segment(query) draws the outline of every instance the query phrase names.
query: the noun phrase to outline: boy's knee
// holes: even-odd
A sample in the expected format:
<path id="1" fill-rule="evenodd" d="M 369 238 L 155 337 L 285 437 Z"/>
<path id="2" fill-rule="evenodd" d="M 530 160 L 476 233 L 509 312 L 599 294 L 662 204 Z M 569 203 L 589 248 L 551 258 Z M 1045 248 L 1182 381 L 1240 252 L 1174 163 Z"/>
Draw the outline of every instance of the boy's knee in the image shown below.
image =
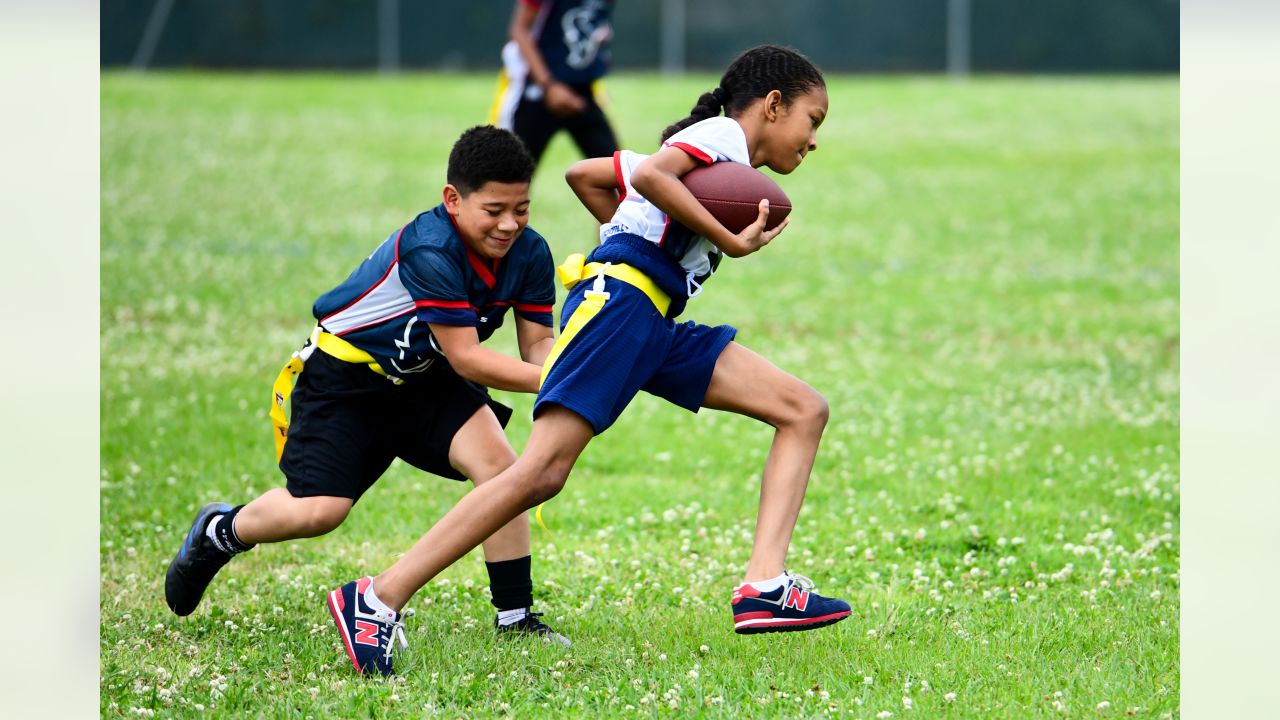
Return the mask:
<path id="1" fill-rule="evenodd" d="M 325 534 L 337 528 L 345 519 L 353 504 L 350 499 L 335 497 L 314 497 L 308 499 L 306 512 L 303 519 L 304 525 L 303 529 L 307 536 L 312 537 Z"/>

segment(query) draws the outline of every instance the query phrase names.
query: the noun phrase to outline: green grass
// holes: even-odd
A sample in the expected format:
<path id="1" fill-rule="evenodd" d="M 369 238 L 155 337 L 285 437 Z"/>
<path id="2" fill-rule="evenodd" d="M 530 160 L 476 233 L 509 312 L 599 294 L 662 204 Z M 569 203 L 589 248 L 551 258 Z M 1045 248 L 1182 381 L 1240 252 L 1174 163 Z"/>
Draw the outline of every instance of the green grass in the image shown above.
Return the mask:
<path id="1" fill-rule="evenodd" d="M 732 634 L 727 599 L 747 560 L 768 429 L 735 415 L 690 414 L 644 396 L 586 452 L 563 493 L 544 508 L 550 533 L 534 527 L 535 591 L 549 621 L 576 641 L 572 650 L 494 639 L 481 555 L 473 553 L 419 593 L 398 680 L 364 680 L 353 675 L 321 600 L 331 586 L 387 566 L 458 499 L 466 487 L 395 465 L 337 531 L 323 538 L 261 547 L 226 568 L 195 615 L 178 620 L 163 605 L 162 573 L 198 505 L 217 498 L 240 503 L 280 484 L 266 417 L 271 379 L 310 330 L 310 303 L 348 273 L 392 228 L 438 202 L 448 148 L 461 130 L 485 118 L 492 77 L 443 75 L 107 74 L 102 77 L 101 420 L 101 709 L 104 716 L 224 714 L 270 717 L 539 716 L 878 717 L 1166 717 L 1179 715 L 1178 85 L 1176 79 L 940 79 L 835 77 L 819 150 L 783 185 L 797 206 L 790 229 L 760 255 L 727 262 L 686 317 L 740 327 L 739 340 L 820 389 L 833 410 L 791 551 L 789 564 L 856 608 L 850 620 L 818 632 L 741 638 Z M 611 78 L 612 113 L 625 146 L 644 150 L 714 79 Z M 534 180 L 532 220 L 559 256 L 592 246 L 595 228 L 559 177 L 576 152 L 560 137 Z M 526 440 L 531 397 L 498 393 L 518 410 L 509 434 L 518 449 Z M 492 344 L 514 354 L 509 327 Z"/>

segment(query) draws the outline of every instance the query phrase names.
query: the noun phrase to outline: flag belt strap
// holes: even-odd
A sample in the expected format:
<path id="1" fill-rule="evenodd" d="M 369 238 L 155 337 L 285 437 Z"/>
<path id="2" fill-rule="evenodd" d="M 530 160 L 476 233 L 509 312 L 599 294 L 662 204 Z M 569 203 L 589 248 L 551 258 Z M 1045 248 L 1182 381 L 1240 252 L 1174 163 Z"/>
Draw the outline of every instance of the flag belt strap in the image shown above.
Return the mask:
<path id="1" fill-rule="evenodd" d="M 293 391 L 295 376 L 302 372 L 306 362 L 317 347 L 336 359 L 347 362 L 366 365 L 372 370 L 396 383 L 399 379 L 388 375 L 369 353 L 358 348 L 344 339 L 323 330 L 317 325 L 308 341 L 299 351 L 295 352 L 281 370 L 273 384 L 273 400 L 269 414 L 273 429 L 277 461 L 281 457 L 288 434 L 289 420 L 285 413 L 285 407 Z"/>
<path id="2" fill-rule="evenodd" d="M 597 286 L 591 292 L 603 292 L 603 276 L 612 277 L 630 285 L 644 293 L 652 302 L 661 315 L 665 316 L 670 306 L 670 298 L 646 274 L 627 264 L 601 263 L 596 262 L 586 263 L 585 256 L 580 253 L 576 253 L 569 256 L 557 269 L 557 273 L 564 286 L 568 289 L 573 288 L 578 282 L 595 277 Z"/>

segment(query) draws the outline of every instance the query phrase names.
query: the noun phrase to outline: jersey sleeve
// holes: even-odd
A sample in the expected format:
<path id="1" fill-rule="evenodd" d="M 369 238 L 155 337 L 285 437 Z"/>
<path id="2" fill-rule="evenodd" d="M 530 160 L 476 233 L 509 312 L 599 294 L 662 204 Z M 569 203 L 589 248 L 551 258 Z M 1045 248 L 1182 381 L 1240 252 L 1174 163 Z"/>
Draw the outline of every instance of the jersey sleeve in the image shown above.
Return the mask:
<path id="1" fill-rule="evenodd" d="M 675 147 L 684 151 L 704 165 L 709 165 L 715 162 L 730 161 L 749 164 L 744 133 L 735 120 L 721 116 L 707 119 L 694 124 L 676 133 L 663 144 L 664 147 Z"/>
<path id="2" fill-rule="evenodd" d="M 478 315 L 467 296 L 465 272 L 458 260 L 439 248 L 421 247 L 401 257 L 399 271 L 401 281 L 414 301 L 416 312 L 419 320 L 431 323 L 455 326 L 476 326 Z"/>
<path id="3" fill-rule="evenodd" d="M 531 234 L 530 240 L 536 240 L 534 251 L 530 253 L 528 264 L 523 274 L 522 283 L 515 304 L 515 311 L 521 317 L 548 327 L 553 325 L 552 311 L 555 300 L 554 262 L 545 240 L 536 234 Z"/>

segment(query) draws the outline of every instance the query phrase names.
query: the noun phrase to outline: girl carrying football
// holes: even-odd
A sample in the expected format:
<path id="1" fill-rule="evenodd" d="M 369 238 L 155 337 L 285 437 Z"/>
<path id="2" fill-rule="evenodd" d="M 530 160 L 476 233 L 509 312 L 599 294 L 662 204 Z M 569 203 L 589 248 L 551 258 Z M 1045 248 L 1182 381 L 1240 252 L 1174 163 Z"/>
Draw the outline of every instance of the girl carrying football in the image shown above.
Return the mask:
<path id="1" fill-rule="evenodd" d="M 351 583 L 330 593 L 330 607 L 376 597 L 382 619 L 375 627 L 347 627 L 342 613 L 333 613 L 344 642 L 361 670 L 369 663 L 390 672 L 392 639 L 401 626 L 400 610 L 426 582 L 519 514 L 558 494 L 588 441 L 607 430 L 640 389 L 695 412 L 704 407 L 744 414 L 776 428 L 764 471 L 752 557 L 732 598 L 735 631 L 745 633 L 811 629 L 838 621 L 851 613 L 848 603 L 813 593 L 811 580 L 785 571 L 787 552 L 828 413 L 826 401 L 814 389 L 734 341 L 735 328 L 674 322 L 690 298 L 699 294 L 724 255 L 737 258 L 760 250 L 785 228 L 786 222 L 767 232 L 768 201 L 761 201 L 757 220 L 736 235 L 720 224 L 681 183 L 680 177 L 695 168 L 717 162 L 734 162 L 790 174 L 817 145 L 816 134 L 828 111 L 828 97 L 821 71 L 795 50 L 769 45 L 749 49 L 731 63 L 715 89 L 701 96 L 688 117 L 665 129 L 662 147 L 649 157 L 628 151 L 575 164 L 566 178 L 582 202 L 601 223 L 601 244 L 586 258 L 574 256 L 558 270 L 570 291 L 562 310 L 562 332 L 544 365 L 532 431 L 523 454 L 509 469 L 471 491 L 396 563 L 374 579 Z M 361 630 L 377 642 L 354 648 L 349 639 Z"/>

